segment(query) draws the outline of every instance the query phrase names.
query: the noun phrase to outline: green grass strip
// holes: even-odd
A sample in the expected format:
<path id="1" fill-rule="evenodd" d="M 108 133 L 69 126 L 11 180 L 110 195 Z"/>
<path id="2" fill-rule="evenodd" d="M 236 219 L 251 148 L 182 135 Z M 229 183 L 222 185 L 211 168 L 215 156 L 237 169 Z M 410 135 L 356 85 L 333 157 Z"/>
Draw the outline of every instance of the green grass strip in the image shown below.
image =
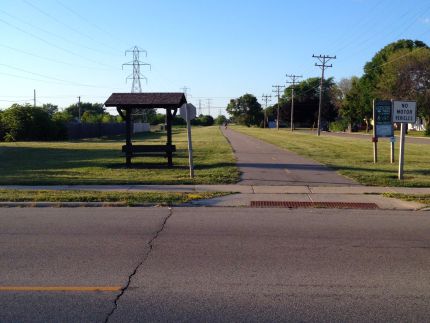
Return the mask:
<path id="1" fill-rule="evenodd" d="M 138 192 L 84 191 L 52 190 L 0 190 L 0 202 L 109 202 L 122 203 L 125 205 L 130 206 L 146 204 L 151 205 L 161 205 L 165 206 L 172 205 L 177 205 L 193 201 L 193 200 L 208 199 L 223 196 L 230 194 L 225 192 Z"/>
<path id="2" fill-rule="evenodd" d="M 429 207 L 430 207 L 430 194 L 411 194 L 391 193 L 384 193 L 383 196 L 393 198 L 400 199 L 406 201 L 416 202 L 424 204 Z"/>

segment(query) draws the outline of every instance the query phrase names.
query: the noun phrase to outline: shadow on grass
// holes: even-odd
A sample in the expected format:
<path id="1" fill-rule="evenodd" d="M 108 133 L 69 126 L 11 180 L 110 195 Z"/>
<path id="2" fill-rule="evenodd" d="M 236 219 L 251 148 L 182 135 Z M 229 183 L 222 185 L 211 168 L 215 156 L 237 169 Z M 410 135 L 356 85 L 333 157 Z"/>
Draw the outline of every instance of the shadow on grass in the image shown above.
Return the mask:
<path id="1" fill-rule="evenodd" d="M 0 147 L 2 162 L 2 166 L 0 169 L 0 175 L 19 178 L 31 176 L 31 172 L 38 173 L 51 173 L 56 170 L 67 173 L 70 169 L 89 168 L 99 168 L 116 170 L 137 169 L 156 169 L 163 170 L 176 169 L 180 170 L 187 169 L 188 165 L 176 165 L 169 168 L 165 157 L 146 156 L 133 158 L 131 168 L 125 167 L 125 158 L 120 149 L 88 149 L 32 147 Z M 228 166 L 235 166 L 235 163 L 216 163 L 212 164 L 197 165 L 196 169 L 210 169 Z M 181 151 L 172 157 L 175 164 L 175 160 L 188 158 L 186 152 Z M 150 159 L 145 162 L 146 158 Z"/>
<path id="2" fill-rule="evenodd" d="M 174 165 L 170 168 L 167 164 L 167 160 L 163 163 L 159 163 L 161 164 L 156 163 L 134 162 L 131 163 L 133 164 L 129 167 L 125 166 L 125 162 L 121 163 L 117 163 L 106 165 L 108 168 L 113 169 L 119 169 L 123 170 L 132 169 L 148 169 L 169 170 L 176 170 L 174 169 L 181 170 L 188 169 L 188 166 L 182 165 Z"/>
<path id="3" fill-rule="evenodd" d="M 93 138 L 83 139 L 71 141 L 69 142 L 78 143 L 82 142 L 89 143 L 104 143 L 119 142 L 117 143 L 125 142 L 125 135 L 116 135 L 114 136 L 106 136 L 99 138 Z M 156 132 L 149 132 L 134 134 L 132 137 L 132 141 L 139 140 L 144 140 L 167 139 L 166 132 L 158 131 Z M 179 133 L 179 131 L 174 131 L 173 129 L 172 134 L 174 135 Z"/>

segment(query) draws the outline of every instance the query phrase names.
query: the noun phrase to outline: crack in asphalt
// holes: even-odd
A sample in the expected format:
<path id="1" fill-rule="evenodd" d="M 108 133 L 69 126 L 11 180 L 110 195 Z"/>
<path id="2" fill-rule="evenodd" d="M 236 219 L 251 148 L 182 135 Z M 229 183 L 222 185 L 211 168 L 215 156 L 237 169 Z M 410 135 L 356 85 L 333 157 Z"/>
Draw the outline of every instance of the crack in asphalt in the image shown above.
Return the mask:
<path id="1" fill-rule="evenodd" d="M 132 279 L 136 274 L 139 269 L 145 262 L 148 258 L 153 249 L 153 244 L 160 234 L 164 229 L 169 218 L 172 216 L 173 212 L 172 208 L 169 207 L 169 214 L 165 218 L 159 230 L 157 230 L 154 236 L 149 240 L 147 244 L 149 247 L 148 251 L 144 254 L 143 258 L 137 265 L 129 276 L 127 282 L 123 288 L 122 286 L 120 293 L 116 297 L 114 301 L 114 305 L 111 311 L 107 315 L 103 323 L 107 323 L 118 307 L 118 303 L 120 299 L 125 293 L 129 287 Z"/>

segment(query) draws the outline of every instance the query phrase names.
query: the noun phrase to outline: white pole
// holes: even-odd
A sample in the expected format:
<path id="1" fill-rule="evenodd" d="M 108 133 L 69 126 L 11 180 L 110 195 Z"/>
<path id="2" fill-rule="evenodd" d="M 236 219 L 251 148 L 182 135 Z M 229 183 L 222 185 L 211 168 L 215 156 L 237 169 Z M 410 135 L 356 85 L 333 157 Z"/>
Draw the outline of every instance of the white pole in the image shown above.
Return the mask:
<path id="1" fill-rule="evenodd" d="M 406 128 L 407 124 L 401 122 L 400 146 L 399 153 L 399 162 L 398 179 L 401 180 L 403 179 L 403 173 L 404 173 L 403 169 L 404 163 L 404 158 L 405 140 L 405 136 Z"/>
<path id="2" fill-rule="evenodd" d="M 190 178 L 194 178 L 193 159 L 192 143 L 191 134 L 191 126 L 189 112 L 189 108 L 188 104 L 186 104 L 185 108 L 187 127 L 187 134 L 188 144 L 189 158 L 189 162 Z"/>

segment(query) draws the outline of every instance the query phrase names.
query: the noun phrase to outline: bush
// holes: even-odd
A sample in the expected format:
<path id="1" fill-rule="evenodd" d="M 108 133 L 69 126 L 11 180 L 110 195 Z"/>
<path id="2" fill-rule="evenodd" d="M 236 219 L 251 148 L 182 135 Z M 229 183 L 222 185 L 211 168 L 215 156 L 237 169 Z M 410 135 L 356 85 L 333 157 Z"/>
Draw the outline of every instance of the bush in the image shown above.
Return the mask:
<path id="1" fill-rule="evenodd" d="M 2 113 L 0 110 L 0 141 L 3 139 L 6 134 L 5 130 L 5 126 L 2 119 Z"/>
<path id="2" fill-rule="evenodd" d="M 329 125 L 329 129 L 330 131 L 339 132 L 339 131 L 344 132 L 347 128 L 348 130 L 348 121 L 343 119 L 341 119 L 330 123 Z"/>
<path id="3" fill-rule="evenodd" d="M 214 120 L 212 116 L 208 115 L 200 115 L 200 116 L 190 121 L 192 125 L 205 126 L 211 126 L 214 124 Z"/>
<path id="4" fill-rule="evenodd" d="M 224 115 L 220 115 L 214 120 L 216 121 L 214 121 L 216 125 L 223 125 L 227 120 L 227 119 Z"/>
<path id="5" fill-rule="evenodd" d="M 57 120 L 53 120 L 45 109 L 28 105 L 22 106 L 23 105 L 14 104 L 3 112 L 1 117 L 4 130 L 1 139 L 9 141 L 26 140 L 56 140 L 64 138 L 65 128 L 64 122 Z"/>
<path id="6" fill-rule="evenodd" d="M 424 132 L 425 137 L 426 136 L 430 136 L 430 122 L 427 126 L 425 131 Z"/>

